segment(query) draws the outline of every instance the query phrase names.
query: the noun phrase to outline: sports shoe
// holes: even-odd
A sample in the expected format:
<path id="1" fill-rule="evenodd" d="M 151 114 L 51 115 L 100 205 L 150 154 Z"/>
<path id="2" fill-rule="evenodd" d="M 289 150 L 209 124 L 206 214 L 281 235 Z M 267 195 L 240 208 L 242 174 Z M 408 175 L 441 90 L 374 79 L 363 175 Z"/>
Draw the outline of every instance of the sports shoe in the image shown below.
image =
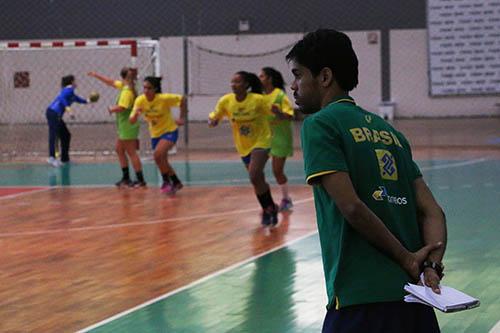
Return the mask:
<path id="1" fill-rule="evenodd" d="M 164 191 L 161 192 L 168 194 L 166 195 L 175 195 L 177 191 L 179 191 L 182 187 L 183 189 L 183 184 L 179 182 L 180 183 L 172 184 L 169 183 L 169 184 L 168 188 Z"/>
<path id="2" fill-rule="evenodd" d="M 136 181 L 132 181 L 129 185 L 130 187 L 137 188 L 143 188 L 147 186 L 146 182 L 144 181 L 134 180 Z"/>
<path id="3" fill-rule="evenodd" d="M 62 165 L 60 161 L 53 157 L 49 157 L 47 160 L 47 161 L 51 166 L 56 167 L 60 167 Z"/>
<path id="4" fill-rule="evenodd" d="M 262 219 L 261 224 L 266 227 L 268 226 L 275 227 L 278 223 L 278 206 L 274 203 L 273 206 L 271 206 L 263 210 L 262 215 Z"/>
<path id="5" fill-rule="evenodd" d="M 288 211 L 292 209 L 293 205 L 291 198 L 283 198 L 281 201 L 279 208 L 279 211 Z"/>
<path id="6" fill-rule="evenodd" d="M 160 189 L 161 193 L 166 194 L 171 194 L 173 188 L 171 183 L 167 182 L 164 181 Z"/>
<path id="7" fill-rule="evenodd" d="M 122 179 L 114 184 L 118 187 L 123 187 L 128 186 L 126 187 L 130 186 L 131 182 L 131 180 L 129 179 L 123 179 L 122 177 Z"/>
<path id="8" fill-rule="evenodd" d="M 179 183 L 173 184 L 173 189 L 174 187 L 175 191 L 174 193 L 178 191 L 183 188 L 183 185 L 180 181 Z"/>

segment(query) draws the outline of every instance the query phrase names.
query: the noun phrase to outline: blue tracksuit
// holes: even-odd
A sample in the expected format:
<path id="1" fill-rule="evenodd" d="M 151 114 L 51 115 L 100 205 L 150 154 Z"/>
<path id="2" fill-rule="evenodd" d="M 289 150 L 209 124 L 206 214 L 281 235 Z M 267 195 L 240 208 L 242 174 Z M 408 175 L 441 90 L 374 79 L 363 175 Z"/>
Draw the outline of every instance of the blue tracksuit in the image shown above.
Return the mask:
<path id="1" fill-rule="evenodd" d="M 49 106 L 46 111 L 46 115 L 49 127 L 49 157 L 55 157 L 55 152 L 56 138 L 59 138 L 61 143 L 61 161 L 65 162 L 69 161 L 69 150 L 71 135 L 64 122 L 63 117 L 66 107 L 68 107 L 74 102 L 82 104 L 87 104 L 87 101 L 83 98 L 75 94 L 73 86 L 65 86 L 59 94 Z"/>

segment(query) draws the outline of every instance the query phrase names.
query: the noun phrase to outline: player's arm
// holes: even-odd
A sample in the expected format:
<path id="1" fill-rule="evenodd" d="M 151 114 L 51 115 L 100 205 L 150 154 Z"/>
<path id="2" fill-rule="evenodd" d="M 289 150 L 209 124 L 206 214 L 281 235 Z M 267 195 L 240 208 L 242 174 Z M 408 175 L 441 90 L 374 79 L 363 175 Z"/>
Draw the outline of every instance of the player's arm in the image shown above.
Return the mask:
<path id="1" fill-rule="evenodd" d="M 142 112 L 141 96 L 135 100 L 135 101 L 133 105 L 132 111 L 129 117 L 129 121 L 131 124 L 135 124 L 137 121 L 139 117 Z"/>
<path id="2" fill-rule="evenodd" d="M 70 87 L 72 88 L 65 88 L 62 93 L 62 98 L 61 100 L 66 109 L 67 108 L 69 107 L 73 101 L 78 103 L 81 104 L 87 104 L 88 100 L 81 97 L 75 94 L 74 88 Z"/>
<path id="3" fill-rule="evenodd" d="M 131 124 L 135 124 L 137 121 L 139 117 L 142 112 L 142 109 L 138 108 L 134 108 L 129 117 L 129 121 Z"/>
<path id="4" fill-rule="evenodd" d="M 187 108 L 187 100 L 186 96 L 182 96 L 179 107 L 180 109 L 180 115 L 176 122 L 178 126 L 184 125 L 187 118 L 188 109 Z"/>
<path id="5" fill-rule="evenodd" d="M 277 115 L 279 119 L 284 120 L 291 120 L 293 119 L 294 113 L 293 109 L 290 104 L 290 102 L 287 96 L 285 94 L 282 99 L 280 103 L 273 103 L 271 107 L 271 111 L 276 115 Z"/>
<path id="6" fill-rule="evenodd" d="M 133 108 L 134 104 L 134 94 L 129 90 L 124 90 L 120 95 L 120 97 L 116 105 L 113 105 L 108 107 L 108 111 L 110 114 L 113 113 L 119 113 L 124 111 L 130 108 Z"/>
<path id="7" fill-rule="evenodd" d="M 114 87 L 115 87 L 115 80 L 113 80 L 113 79 L 92 71 L 87 73 L 88 76 L 93 77 L 104 83 L 109 86 Z"/>
<path id="8" fill-rule="evenodd" d="M 125 109 L 125 108 L 119 105 L 112 105 L 114 106 L 109 106 L 108 108 L 108 112 L 111 113 L 120 113 L 126 110 Z M 136 120 L 137 122 L 137 119 Z"/>
<path id="9" fill-rule="evenodd" d="M 323 187 L 334 201 L 349 224 L 372 245 L 400 265 L 415 281 L 418 280 L 421 265 L 431 251 L 443 245 L 436 242 L 425 246 L 418 251 L 414 253 L 409 252 L 391 232 L 387 228 L 383 222 L 362 202 L 356 193 L 349 176 L 347 172 L 341 171 L 327 174 L 322 176 L 317 180 Z"/>
<path id="10" fill-rule="evenodd" d="M 79 103 L 80 104 L 87 104 L 91 102 L 87 99 L 81 97 L 75 94 L 74 93 L 74 98 L 75 102 Z"/>
<path id="11" fill-rule="evenodd" d="M 440 242 L 444 245 L 430 252 L 427 258 L 428 262 L 441 263 L 446 249 L 447 236 L 446 219 L 443 211 L 435 199 L 422 177 L 420 177 L 414 180 L 413 185 L 415 191 L 418 220 L 424 244 L 432 244 Z M 426 268 L 424 271 L 426 284 L 438 292 L 439 290 L 439 282 L 441 278 L 433 268 Z"/>
<path id="12" fill-rule="evenodd" d="M 226 113 L 226 106 L 225 108 L 226 102 L 225 97 L 222 97 L 217 103 L 215 107 L 214 111 L 210 112 L 208 118 L 208 126 L 211 127 L 215 127 L 217 126 L 219 122 Z"/>
<path id="13" fill-rule="evenodd" d="M 71 89 L 64 88 L 58 97 L 59 101 L 64 107 L 65 112 L 71 113 L 72 111 L 71 107 L 70 109 L 72 97 L 73 94 Z"/>

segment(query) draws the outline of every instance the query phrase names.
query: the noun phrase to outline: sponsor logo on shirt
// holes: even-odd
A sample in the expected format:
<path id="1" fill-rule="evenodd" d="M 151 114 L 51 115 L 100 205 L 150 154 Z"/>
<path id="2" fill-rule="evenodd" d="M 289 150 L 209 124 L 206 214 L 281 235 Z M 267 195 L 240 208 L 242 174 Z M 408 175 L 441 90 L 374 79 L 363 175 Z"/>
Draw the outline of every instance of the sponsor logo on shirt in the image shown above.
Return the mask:
<path id="1" fill-rule="evenodd" d="M 379 186 L 378 189 L 373 192 L 372 197 L 377 201 L 386 201 L 392 204 L 399 205 L 405 205 L 408 203 L 406 197 L 401 197 L 390 195 L 389 195 L 385 186 Z"/>
<path id="2" fill-rule="evenodd" d="M 375 149 L 376 154 L 378 161 L 380 174 L 382 179 L 394 181 L 398 181 L 398 172 L 396 162 L 394 157 L 390 151 L 382 149 Z"/>
<path id="3" fill-rule="evenodd" d="M 239 130 L 240 134 L 240 135 L 244 136 L 248 136 L 250 133 L 250 127 L 248 126 L 240 126 Z"/>

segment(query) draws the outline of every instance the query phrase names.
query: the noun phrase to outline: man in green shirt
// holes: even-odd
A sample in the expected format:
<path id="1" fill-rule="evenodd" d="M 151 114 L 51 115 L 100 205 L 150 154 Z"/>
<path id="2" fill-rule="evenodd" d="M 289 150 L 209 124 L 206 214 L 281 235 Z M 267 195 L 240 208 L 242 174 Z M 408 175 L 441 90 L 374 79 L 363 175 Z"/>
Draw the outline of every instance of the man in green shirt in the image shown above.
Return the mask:
<path id="1" fill-rule="evenodd" d="M 308 34 L 294 46 L 287 56 L 295 80 L 291 86 L 297 104 L 302 112 L 311 115 L 304 120 L 301 137 L 307 183 L 313 186 L 317 218 L 328 297 L 328 309 L 322 332 L 440 332 L 433 309 L 424 305 L 404 303 L 404 283 L 418 281 L 422 271 L 426 284 L 438 293 L 442 269 L 441 261 L 444 254 L 446 239 L 446 226 L 444 213 L 433 197 L 412 157 L 410 146 L 405 137 L 381 118 L 358 107 L 348 93 L 358 85 L 358 60 L 347 35 L 334 30 L 320 30 Z"/>

